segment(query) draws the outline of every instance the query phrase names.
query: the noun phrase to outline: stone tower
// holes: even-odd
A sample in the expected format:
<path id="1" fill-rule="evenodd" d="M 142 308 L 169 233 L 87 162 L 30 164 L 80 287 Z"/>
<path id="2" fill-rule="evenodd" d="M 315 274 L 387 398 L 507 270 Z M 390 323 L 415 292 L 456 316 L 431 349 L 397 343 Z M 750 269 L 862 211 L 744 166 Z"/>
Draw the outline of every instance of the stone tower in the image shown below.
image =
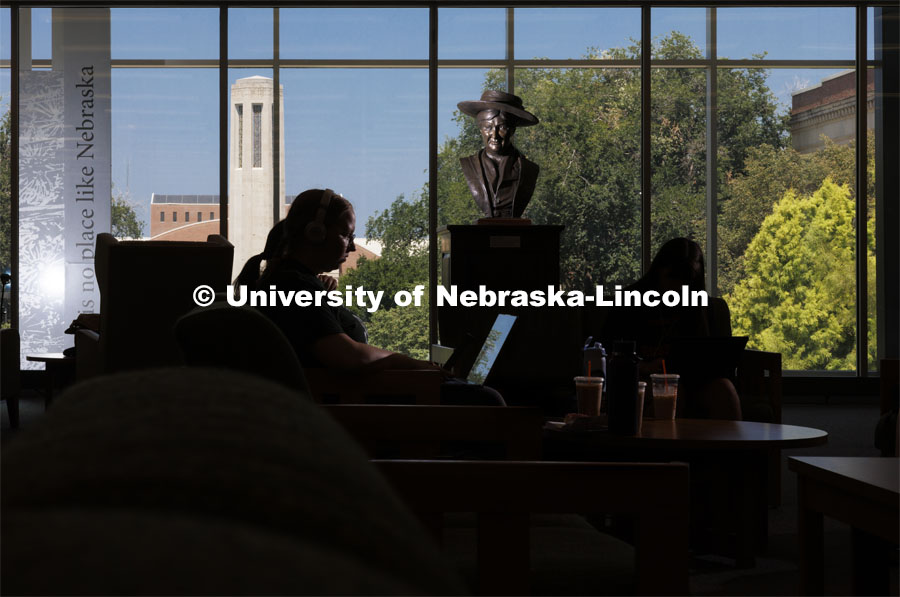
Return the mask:
<path id="1" fill-rule="evenodd" d="M 275 222 L 273 213 L 274 173 L 274 150 L 273 141 L 274 103 L 273 79 L 261 76 L 253 76 L 237 80 L 231 89 L 231 133 L 229 166 L 230 170 L 228 210 L 228 234 L 230 242 L 235 246 L 233 272 L 235 277 L 247 259 L 263 250 L 268 233 Z M 284 108 L 282 87 L 279 91 L 279 148 L 279 214 L 283 213 L 284 181 Z"/>

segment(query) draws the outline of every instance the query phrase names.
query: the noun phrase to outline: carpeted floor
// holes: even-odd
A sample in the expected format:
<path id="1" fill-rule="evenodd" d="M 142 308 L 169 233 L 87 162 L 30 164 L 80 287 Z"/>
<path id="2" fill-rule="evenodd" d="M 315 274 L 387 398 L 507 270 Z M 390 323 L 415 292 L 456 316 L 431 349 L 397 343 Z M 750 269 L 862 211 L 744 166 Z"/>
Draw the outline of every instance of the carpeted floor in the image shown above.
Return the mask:
<path id="1" fill-rule="evenodd" d="M 843 405 L 786 405 L 783 410 L 784 423 L 822 429 L 830 433 L 827 445 L 815 448 L 785 451 L 782 456 L 782 506 L 769 512 L 769 545 L 767 553 L 757 558 L 755 567 L 748 569 L 736 569 L 732 560 L 710 556 L 694 557 L 690 577 L 692 593 L 696 595 L 795 595 L 798 590 L 798 551 L 796 537 L 796 479 L 786 466 L 787 457 L 794 455 L 878 456 L 873 444 L 873 434 L 878 415 L 877 405 Z M 825 518 L 826 595 L 845 595 L 850 593 L 850 532 L 846 526 Z M 35 394 L 22 399 L 20 406 L 21 425 L 26 428 L 44 413 L 43 399 Z M 7 411 L 3 404 L 0 432 L 5 443 L 15 432 L 10 430 Z M 897 567 L 893 569 L 892 594 L 897 595 Z"/>

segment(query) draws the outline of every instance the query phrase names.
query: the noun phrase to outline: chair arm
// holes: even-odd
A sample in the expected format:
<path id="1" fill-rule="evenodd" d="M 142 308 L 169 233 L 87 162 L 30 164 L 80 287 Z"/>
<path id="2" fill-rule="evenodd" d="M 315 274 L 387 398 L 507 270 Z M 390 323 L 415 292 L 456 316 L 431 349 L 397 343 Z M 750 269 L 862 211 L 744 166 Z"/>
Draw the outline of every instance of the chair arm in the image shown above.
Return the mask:
<path id="1" fill-rule="evenodd" d="M 87 329 L 80 329 L 75 332 L 76 366 L 76 380 L 80 381 L 100 374 L 101 370 L 100 355 L 100 336 L 97 332 Z"/>
<path id="2" fill-rule="evenodd" d="M 400 403 L 436 405 L 440 403 L 441 372 L 436 370 L 389 370 L 363 375 L 355 375 L 318 368 L 307 368 L 305 372 L 313 397 L 317 402 L 348 404 L 383 403 L 387 399 Z"/>
<path id="3" fill-rule="evenodd" d="M 375 460 L 376 464 L 407 505 L 427 523 L 437 514 L 447 512 L 478 512 L 478 592 L 482 594 L 526 594 L 529 589 L 529 513 L 622 513 L 636 516 L 635 555 L 635 584 L 638 594 L 688 594 L 689 496 L 689 470 L 686 464 L 651 464 L 509 461 L 437 461 Z"/>

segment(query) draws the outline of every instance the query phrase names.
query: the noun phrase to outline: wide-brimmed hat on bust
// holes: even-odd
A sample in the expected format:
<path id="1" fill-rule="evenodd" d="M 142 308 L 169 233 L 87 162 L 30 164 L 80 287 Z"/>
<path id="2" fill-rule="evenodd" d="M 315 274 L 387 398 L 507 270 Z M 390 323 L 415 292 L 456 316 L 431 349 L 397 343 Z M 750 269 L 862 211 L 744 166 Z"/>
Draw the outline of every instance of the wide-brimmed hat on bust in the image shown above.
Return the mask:
<path id="1" fill-rule="evenodd" d="M 500 91 L 487 90 L 483 93 L 479 101 L 464 101 L 458 103 L 458 108 L 464 113 L 475 118 L 479 112 L 486 110 L 499 110 L 516 116 L 518 120 L 518 126 L 529 126 L 538 124 L 538 118 L 524 109 L 521 98 L 512 94 Z"/>

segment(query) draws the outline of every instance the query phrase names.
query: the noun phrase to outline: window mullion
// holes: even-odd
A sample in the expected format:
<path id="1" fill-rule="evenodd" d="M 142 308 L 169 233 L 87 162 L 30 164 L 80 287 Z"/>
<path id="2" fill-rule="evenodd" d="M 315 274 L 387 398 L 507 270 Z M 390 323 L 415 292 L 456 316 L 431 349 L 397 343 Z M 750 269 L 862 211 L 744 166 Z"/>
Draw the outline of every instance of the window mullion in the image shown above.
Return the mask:
<path id="1" fill-rule="evenodd" d="M 717 98 L 718 74 L 716 62 L 717 58 L 717 12 L 715 7 L 706 8 L 707 15 L 706 34 L 707 60 L 710 64 L 707 68 L 706 111 L 706 269 L 707 276 L 706 283 L 707 291 L 712 295 L 716 295 L 718 290 L 717 228 L 718 174 L 717 156 L 718 152 L 717 122 L 718 102 Z"/>
<path id="2" fill-rule="evenodd" d="M 868 219 L 867 174 L 867 61 L 867 8 L 860 4 L 856 9 L 856 147 L 855 155 L 856 165 L 856 275 L 857 361 L 857 377 L 868 377 L 868 324 L 867 275 L 867 223 Z"/>

